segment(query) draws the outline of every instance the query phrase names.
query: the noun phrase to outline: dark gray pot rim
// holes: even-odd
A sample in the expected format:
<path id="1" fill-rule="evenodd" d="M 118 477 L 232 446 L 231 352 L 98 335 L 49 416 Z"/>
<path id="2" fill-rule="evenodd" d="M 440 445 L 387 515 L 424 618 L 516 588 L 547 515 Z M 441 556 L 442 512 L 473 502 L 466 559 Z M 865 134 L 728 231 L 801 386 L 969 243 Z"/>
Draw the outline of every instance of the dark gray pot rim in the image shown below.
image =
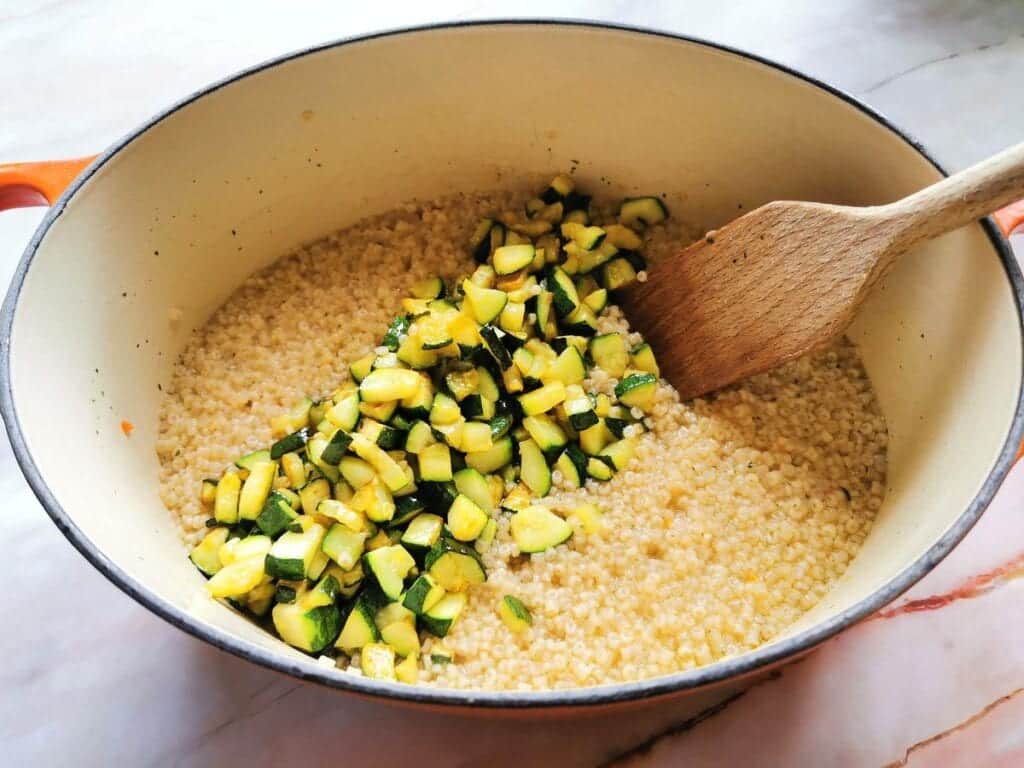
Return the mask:
<path id="1" fill-rule="evenodd" d="M 936 566 L 976 523 L 1011 468 L 1024 432 L 1024 387 L 1020 393 L 1014 419 L 1002 449 L 980 491 L 950 529 L 915 562 L 869 596 L 839 614 L 779 643 L 701 668 L 639 681 L 563 691 L 525 692 L 489 692 L 426 688 L 376 681 L 321 668 L 314 662 L 302 664 L 206 625 L 149 590 L 104 555 L 75 524 L 48 487 L 27 446 L 13 398 L 10 371 L 10 337 L 20 292 L 38 247 L 51 226 L 81 186 L 125 146 L 181 108 L 236 81 L 288 61 L 325 50 L 379 38 L 457 28 L 514 25 L 556 25 L 621 31 L 715 49 L 765 65 L 809 84 L 849 104 L 882 125 L 920 153 L 941 173 L 946 172 L 920 144 L 876 111 L 845 92 L 794 69 L 741 50 L 697 38 L 638 27 L 593 21 L 525 18 L 430 24 L 362 35 L 307 48 L 261 63 L 199 90 L 152 118 L 111 146 L 90 165 L 56 201 L 32 237 L 18 265 L 0 313 L 0 411 L 17 460 L 30 487 L 57 527 L 80 553 L 122 591 L 176 627 L 223 650 L 267 668 L 322 685 L 395 702 L 501 709 L 529 709 L 596 706 L 647 699 L 718 684 L 754 673 L 809 650 L 894 600 Z M 990 218 L 981 223 L 1002 263 L 1013 292 L 1023 334 L 1021 308 L 1024 303 L 1024 279 L 1008 245 Z"/>

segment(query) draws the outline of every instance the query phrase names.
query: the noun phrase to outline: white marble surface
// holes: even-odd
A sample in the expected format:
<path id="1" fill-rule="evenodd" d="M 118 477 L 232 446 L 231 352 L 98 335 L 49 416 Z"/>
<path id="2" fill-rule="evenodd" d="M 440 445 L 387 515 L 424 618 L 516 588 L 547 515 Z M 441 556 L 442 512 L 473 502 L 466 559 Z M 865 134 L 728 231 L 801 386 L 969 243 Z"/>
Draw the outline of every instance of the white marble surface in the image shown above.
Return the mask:
<path id="1" fill-rule="evenodd" d="M 945 594 L 961 597 L 940 610 L 899 612 L 861 624 L 695 727 L 681 722 L 668 704 L 632 714 L 552 722 L 495 722 L 386 707 L 294 682 L 220 653 L 160 622 L 105 581 L 64 541 L 30 494 L 4 441 L 0 449 L 0 496 L 5 500 L 0 538 L 8 573 L 0 659 L 0 764 L 15 766 L 221 766 L 385 764 L 450 765 L 620 765 L 871 766 L 1024 766 L 1024 582 L 1013 578 L 1024 571 L 1024 471 L 1018 466 L 981 522 L 955 553 L 899 603 Z M 743 47 L 810 72 L 861 96 L 924 142 L 947 167 L 958 168 L 1024 137 L 1024 5 L 1018 1 L 892 0 L 692 2 L 436 2 L 409 9 L 383 3 L 362 7 L 336 2 L 180 2 L 162 5 L 123 1 L 0 0 L 0 162 L 93 154 L 159 108 L 212 79 L 297 47 L 380 28 L 443 19 L 532 14 L 598 18 L 661 27 Z M 39 209 L 0 214 L 0 276 L 7 278 L 43 211 Z M 997 568 L 1005 572 L 960 589 Z"/>

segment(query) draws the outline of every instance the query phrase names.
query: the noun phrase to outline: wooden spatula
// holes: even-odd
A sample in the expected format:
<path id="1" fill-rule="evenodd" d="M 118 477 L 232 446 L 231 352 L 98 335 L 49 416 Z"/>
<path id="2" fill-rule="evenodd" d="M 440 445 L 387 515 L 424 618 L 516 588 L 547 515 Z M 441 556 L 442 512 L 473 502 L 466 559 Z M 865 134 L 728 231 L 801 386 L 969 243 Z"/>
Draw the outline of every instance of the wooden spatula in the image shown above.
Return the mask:
<path id="1" fill-rule="evenodd" d="M 1024 195 L 1024 142 L 897 202 L 875 207 L 853 207 L 803 202 L 778 201 L 764 205 L 706 236 L 683 251 L 648 268 L 647 280 L 624 289 L 620 298 L 631 324 L 653 345 L 662 373 L 687 400 L 772 368 L 829 343 L 845 331 L 869 290 L 883 277 L 899 256 L 918 244 L 972 222 Z"/>

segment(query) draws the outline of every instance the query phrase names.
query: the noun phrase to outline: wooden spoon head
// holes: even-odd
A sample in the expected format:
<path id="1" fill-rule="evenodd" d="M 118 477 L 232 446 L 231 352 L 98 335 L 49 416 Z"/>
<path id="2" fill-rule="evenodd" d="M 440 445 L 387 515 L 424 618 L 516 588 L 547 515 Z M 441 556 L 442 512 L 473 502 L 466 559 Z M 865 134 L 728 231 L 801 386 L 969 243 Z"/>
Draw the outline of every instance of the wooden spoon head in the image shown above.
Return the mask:
<path id="1" fill-rule="evenodd" d="M 695 397 L 767 370 L 829 343 L 846 329 L 864 295 L 883 267 L 894 240 L 868 209 L 793 202 L 774 202 L 762 207 L 713 232 L 675 256 L 651 266 L 646 282 L 629 285 L 618 298 L 632 325 L 653 345 L 663 375 L 675 386 L 684 400 Z"/>

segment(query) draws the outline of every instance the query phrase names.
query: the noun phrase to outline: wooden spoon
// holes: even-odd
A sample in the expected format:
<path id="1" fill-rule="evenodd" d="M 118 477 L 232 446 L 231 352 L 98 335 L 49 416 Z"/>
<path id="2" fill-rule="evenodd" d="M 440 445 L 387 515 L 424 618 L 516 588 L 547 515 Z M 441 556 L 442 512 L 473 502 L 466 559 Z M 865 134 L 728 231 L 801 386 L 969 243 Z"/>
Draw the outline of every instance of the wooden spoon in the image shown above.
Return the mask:
<path id="1" fill-rule="evenodd" d="M 918 244 L 972 222 L 1024 195 L 1024 142 L 897 202 L 869 208 L 786 201 L 771 202 L 710 233 L 677 255 L 649 267 L 646 281 L 623 289 L 620 300 L 631 323 L 653 346 L 663 375 L 675 386 L 684 400 L 695 397 L 772 368 L 828 344 L 845 331 L 869 290 L 886 274 L 898 257 Z"/>

